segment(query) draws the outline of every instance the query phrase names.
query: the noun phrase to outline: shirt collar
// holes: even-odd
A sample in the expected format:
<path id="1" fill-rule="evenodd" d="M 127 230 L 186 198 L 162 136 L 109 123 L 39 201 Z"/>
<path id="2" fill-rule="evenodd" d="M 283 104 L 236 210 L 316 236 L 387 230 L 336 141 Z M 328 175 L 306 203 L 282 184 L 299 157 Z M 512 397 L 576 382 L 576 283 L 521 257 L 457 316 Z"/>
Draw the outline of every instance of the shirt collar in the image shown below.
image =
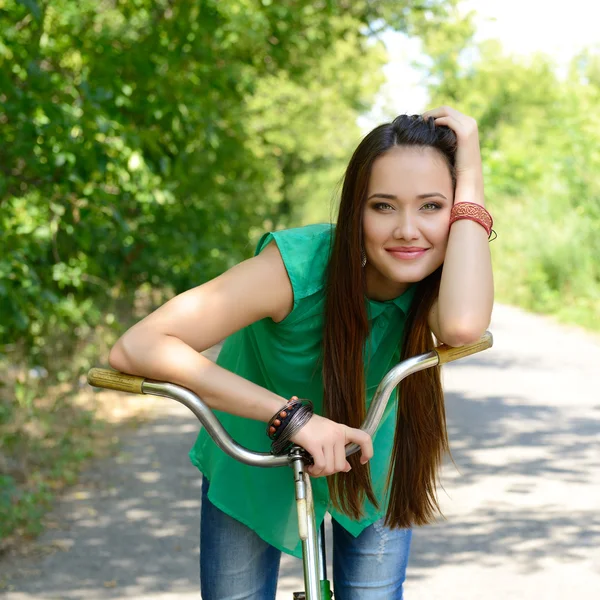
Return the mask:
<path id="1" fill-rule="evenodd" d="M 395 306 L 402 311 L 405 316 L 407 315 L 416 292 L 417 284 L 413 284 L 399 296 L 393 299 L 385 301 L 377 301 L 366 298 L 369 318 L 371 320 L 376 318 L 390 307 Z"/>

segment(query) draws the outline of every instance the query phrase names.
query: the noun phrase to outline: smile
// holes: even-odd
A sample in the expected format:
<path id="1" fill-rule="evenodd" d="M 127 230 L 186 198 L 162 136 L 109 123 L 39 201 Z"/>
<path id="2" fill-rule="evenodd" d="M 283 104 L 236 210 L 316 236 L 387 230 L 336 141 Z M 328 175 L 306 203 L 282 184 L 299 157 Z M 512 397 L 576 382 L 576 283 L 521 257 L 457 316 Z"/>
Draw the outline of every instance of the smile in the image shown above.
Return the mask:
<path id="1" fill-rule="evenodd" d="M 428 249 L 427 248 L 407 247 L 402 248 L 398 248 L 386 249 L 389 254 L 395 258 L 402 260 L 414 260 L 422 256 L 426 253 Z"/>

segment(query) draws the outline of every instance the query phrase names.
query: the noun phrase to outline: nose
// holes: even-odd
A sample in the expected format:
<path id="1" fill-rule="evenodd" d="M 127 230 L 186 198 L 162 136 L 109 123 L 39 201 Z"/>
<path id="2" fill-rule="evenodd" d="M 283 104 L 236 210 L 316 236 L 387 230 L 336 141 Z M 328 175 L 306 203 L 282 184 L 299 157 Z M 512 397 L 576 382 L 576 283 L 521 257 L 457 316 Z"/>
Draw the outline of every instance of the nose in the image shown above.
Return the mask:
<path id="1" fill-rule="evenodd" d="M 416 217 L 405 210 L 398 218 L 394 232 L 395 239 L 414 240 L 419 237 L 419 232 Z"/>

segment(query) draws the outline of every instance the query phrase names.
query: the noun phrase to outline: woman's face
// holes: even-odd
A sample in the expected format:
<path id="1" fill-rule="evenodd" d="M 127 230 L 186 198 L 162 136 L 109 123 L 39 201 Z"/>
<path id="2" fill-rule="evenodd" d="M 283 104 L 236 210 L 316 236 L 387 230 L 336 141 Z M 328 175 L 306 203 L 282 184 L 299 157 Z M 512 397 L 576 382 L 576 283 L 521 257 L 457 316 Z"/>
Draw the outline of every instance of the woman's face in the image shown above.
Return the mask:
<path id="1" fill-rule="evenodd" d="M 444 261 L 449 231 L 450 212 L 453 204 L 453 187 L 450 171 L 442 155 L 435 149 L 428 147 L 399 146 L 391 149 L 374 161 L 364 210 L 363 223 L 364 244 L 367 260 L 366 271 L 367 297 L 377 300 L 387 300 L 397 297 L 412 283 L 420 281 L 437 269 Z"/>

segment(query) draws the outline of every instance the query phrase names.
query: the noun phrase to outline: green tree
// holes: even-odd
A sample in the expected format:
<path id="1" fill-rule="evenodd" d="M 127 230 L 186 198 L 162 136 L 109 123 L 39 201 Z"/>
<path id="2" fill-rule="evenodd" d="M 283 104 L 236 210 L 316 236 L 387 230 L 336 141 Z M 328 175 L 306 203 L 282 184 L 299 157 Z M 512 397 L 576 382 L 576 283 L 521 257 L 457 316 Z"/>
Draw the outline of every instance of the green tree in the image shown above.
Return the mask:
<path id="1" fill-rule="evenodd" d="M 70 403 L 63 397 L 49 404 L 47 388 L 27 373 L 47 373 L 44 383 L 76 382 L 91 363 L 105 360 L 108 341 L 137 315 L 174 293 L 201 283 L 251 254 L 257 235 L 266 229 L 297 224 L 330 199 L 350 149 L 360 137 L 355 118 L 370 105 L 379 86 L 385 54 L 377 33 L 391 27 L 418 36 L 442 22 L 449 3 L 440 0 L 372 2 L 368 0 L 193 0 L 177 2 L 170 0 L 0 0 L 0 123 L 4 140 L 0 148 L 0 380 L 8 384 L 0 392 L 0 536 L 38 518 L 32 513 L 48 496 L 45 480 L 67 463 L 71 471 L 85 453 L 72 451 L 74 430 L 89 431 L 89 416 L 81 415 L 60 435 L 56 426 Z M 25 457 L 19 477 L 3 467 L 18 456 Z"/>
<path id="2" fill-rule="evenodd" d="M 263 228 L 289 224 L 301 218 L 301 204 L 315 192 L 310 182 L 337 167 L 358 135 L 354 122 L 358 113 L 369 105 L 377 89 L 384 55 L 372 28 L 393 25 L 416 33 L 434 25 L 444 12 L 435 1 L 413 9 L 406 3 L 296 1 L 288 3 L 222 0 L 173 3 L 167 0 L 120 0 L 113 3 L 3 0 L 1 8 L 0 81 L 4 142 L 0 150 L 1 180 L 0 300 L 5 317 L 0 324 L 0 340 L 18 345 L 33 362 L 41 363 L 69 348 L 74 327 L 84 331 L 100 322 L 116 296 L 127 306 L 142 284 L 178 291 L 206 280 L 249 254 L 252 237 Z M 48 334 L 62 331 L 65 337 L 46 354 Z"/>

